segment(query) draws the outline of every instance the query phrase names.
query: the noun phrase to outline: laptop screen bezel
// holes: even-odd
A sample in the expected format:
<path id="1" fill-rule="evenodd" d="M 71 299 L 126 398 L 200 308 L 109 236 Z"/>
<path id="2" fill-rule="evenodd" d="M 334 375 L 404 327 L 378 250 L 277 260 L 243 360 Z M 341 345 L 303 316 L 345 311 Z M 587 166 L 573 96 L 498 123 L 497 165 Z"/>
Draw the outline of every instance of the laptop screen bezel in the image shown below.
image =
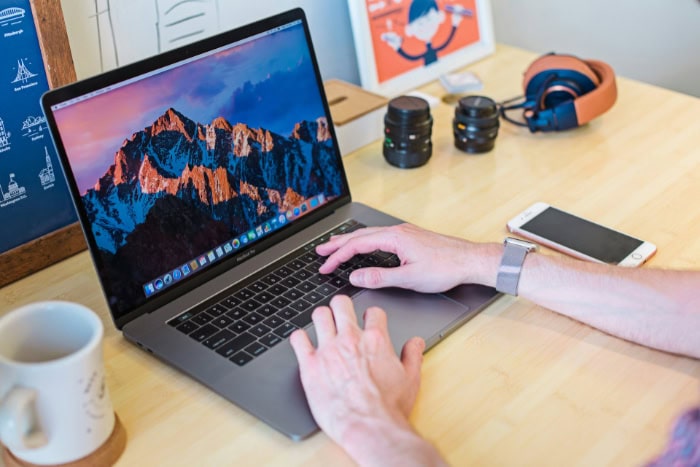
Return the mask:
<path id="1" fill-rule="evenodd" d="M 142 315 L 153 311 L 184 295 L 233 267 L 241 264 L 335 211 L 339 207 L 351 202 L 351 196 L 339 146 L 309 29 L 305 14 L 300 7 L 279 14 L 128 65 L 46 92 L 40 99 L 64 173 L 89 249 L 113 321 L 118 329 Z M 102 268 L 101 257 L 90 224 L 85 207 L 54 117 L 52 107 L 84 95 L 195 57 L 295 21 L 301 21 L 306 39 L 318 89 L 331 136 L 334 150 L 338 159 L 339 174 L 343 180 L 344 193 L 304 216 L 254 243 L 255 254 L 249 255 L 250 246 L 212 266 L 203 270 L 184 281 L 149 298 L 129 311 L 117 313 L 111 306 L 105 285 L 99 272 Z"/>

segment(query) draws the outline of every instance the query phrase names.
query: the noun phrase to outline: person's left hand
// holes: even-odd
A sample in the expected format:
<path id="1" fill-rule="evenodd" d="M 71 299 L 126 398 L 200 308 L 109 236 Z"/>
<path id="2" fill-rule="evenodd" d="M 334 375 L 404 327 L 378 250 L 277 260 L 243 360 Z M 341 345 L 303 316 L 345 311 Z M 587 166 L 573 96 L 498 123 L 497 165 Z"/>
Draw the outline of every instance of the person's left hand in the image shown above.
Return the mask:
<path id="1" fill-rule="evenodd" d="M 312 315 L 318 339 L 318 348 L 314 348 L 305 330 L 297 330 L 291 336 L 290 341 L 299 362 L 301 380 L 314 418 L 322 430 L 338 443 L 350 451 L 350 446 L 346 446 L 348 438 L 380 435 L 371 432 L 371 426 L 392 426 L 401 430 L 410 430 L 408 417 L 417 397 L 420 378 L 420 370 L 425 343 L 421 338 L 415 337 L 406 342 L 400 360 L 394 352 L 388 332 L 385 312 L 377 307 L 368 308 L 365 313 L 365 326 L 363 331 L 358 325 L 352 301 L 347 296 L 335 296 L 330 303 L 330 307 L 318 307 Z"/>

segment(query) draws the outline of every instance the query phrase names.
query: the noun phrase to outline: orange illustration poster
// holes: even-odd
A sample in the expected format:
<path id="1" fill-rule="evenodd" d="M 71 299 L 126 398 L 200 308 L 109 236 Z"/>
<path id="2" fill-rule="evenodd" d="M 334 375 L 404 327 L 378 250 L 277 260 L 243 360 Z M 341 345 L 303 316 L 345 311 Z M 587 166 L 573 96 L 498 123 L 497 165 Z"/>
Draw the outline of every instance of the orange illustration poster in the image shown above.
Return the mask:
<path id="1" fill-rule="evenodd" d="M 382 83 L 416 68 L 430 66 L 445 57 L 472 44 L 478 43 L 480 39 L 479 21 L 476 0 L 365 0 L 378 82 Z"/>

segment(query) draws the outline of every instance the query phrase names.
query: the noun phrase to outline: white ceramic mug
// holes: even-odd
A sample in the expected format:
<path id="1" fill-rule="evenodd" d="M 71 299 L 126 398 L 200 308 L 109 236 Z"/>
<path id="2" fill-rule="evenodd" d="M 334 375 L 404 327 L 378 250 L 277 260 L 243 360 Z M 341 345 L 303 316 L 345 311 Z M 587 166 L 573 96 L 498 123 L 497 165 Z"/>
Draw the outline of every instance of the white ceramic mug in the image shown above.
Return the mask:
<path id="1" fill-rule="evenodd" d="M 35 464 L 60 464 L 74 461 L 89 455 L 104 443 L 112 432 L 116 420 L 105 382 L 102 349 L 103 325 L 93 311 L 77 303 L 51 301 L 30 304 L 12 311 L 0 318 L 0 440 L 16 458 Z"/>

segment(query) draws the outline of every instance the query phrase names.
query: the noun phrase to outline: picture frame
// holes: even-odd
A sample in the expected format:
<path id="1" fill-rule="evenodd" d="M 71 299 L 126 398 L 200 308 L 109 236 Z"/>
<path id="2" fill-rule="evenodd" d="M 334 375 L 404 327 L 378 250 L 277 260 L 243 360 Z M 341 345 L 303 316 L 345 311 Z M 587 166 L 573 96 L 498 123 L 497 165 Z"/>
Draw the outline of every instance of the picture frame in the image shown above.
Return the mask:
<path id="1" fill-rule="evenodd" d="M 56 228 L 51 227 L 49 232 L 37 236 L 24 238 L 24 242 L 5 251 L 0 251 L 0 287 L 15 281 L 86 249 L 86 244 L 76 215 L 65 217 L 71 219 Z M 35 27 L 47 82 L 50 89 L 76 81 L 76 75 L 60 3 L 55 0 L 30 0 L 29 4 L 34 28 Z M 29 33 L 28 22 L 20 25 L 23 33 Z M 22 11 L 21 18 L 26 20 L 30 12 Z M 54 175 L 58 177 L 63 177 L 59 167 Z M 53 148 L 49 138 L 47 146 Z M 66 190 L 65 196 L 70 196 Z"/>
<path id="2" fill-rule="evenodd" d="M 389 97 L 393 97 L 492 54 L 495 50 L 490 0 L 348 0 L 361 84 L 367 90 Z"/>

